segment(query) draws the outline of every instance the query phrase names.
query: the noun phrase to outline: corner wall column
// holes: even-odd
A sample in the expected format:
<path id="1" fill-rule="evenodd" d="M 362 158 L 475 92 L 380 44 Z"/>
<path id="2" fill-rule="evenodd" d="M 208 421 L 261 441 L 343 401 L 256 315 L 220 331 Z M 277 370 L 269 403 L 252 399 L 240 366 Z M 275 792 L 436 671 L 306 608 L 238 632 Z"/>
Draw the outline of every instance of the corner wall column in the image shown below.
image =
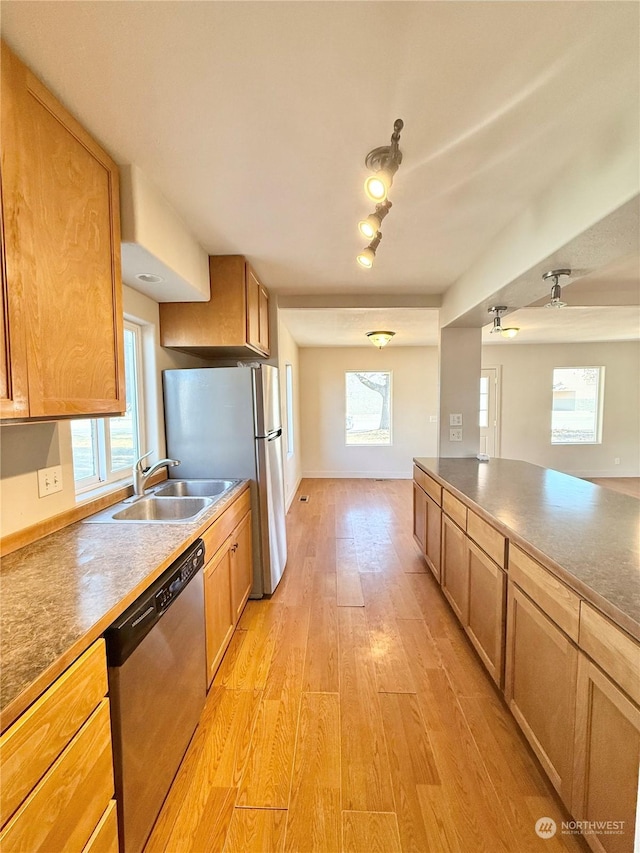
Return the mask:
<path id="1" fill-rule="evenodd" d="M 481 328 L 461 328 L 449 327 L 440 329 L 439 352 L 439 386 L 440 390 L 439 411 L 439 457 L 475 457 L 479 450 L 480 433 L 479 426 L 479 404 L 481 365 Z M 450 415 L 462 415 L 462 426 L 454 425 L 450 423 Z M 451 440 L 450 430 L 462 430 L 462 440 Z"/>

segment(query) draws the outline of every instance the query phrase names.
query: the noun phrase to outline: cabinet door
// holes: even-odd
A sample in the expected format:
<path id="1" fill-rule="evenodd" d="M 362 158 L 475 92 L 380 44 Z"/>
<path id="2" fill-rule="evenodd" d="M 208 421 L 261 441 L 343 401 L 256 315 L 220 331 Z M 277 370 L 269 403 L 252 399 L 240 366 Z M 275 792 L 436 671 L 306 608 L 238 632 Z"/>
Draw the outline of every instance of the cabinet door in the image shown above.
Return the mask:
<path id="1" fill-rule="evenodd" d="M 259 347 L 266 355 L 270 355 L 269 322 L 269 296 L 268 292 L 264 286 L 260 284 L 259 289 Z"/>
<path id="2" fill-rule="evenodd" d="M 238 621 L 251 590 L 253 583 L 251 512 L 249 512 L 240 523 L 232 535 L 231 591 L 232 613 L 235 625 Z"/>
<path id="3" fill-rule="evenodd" d="M 426 551 L 425 555 L 427 563 L 438 581 L 440 581 L 441 573 L 441 521 L 442 515 L 440 507 L 427 495 L 426 500 Z"/>
<path id="4" fill-rule="evenodd" d="M 260 284 L 251 267 L 247 263 L 246 268 L 246 308 L 247 314 L 246 319 L 247 337 L 246 339 L 248 344 L 253 347 L 259 348 L 260 338 Z"/>
<path id="5" fill-rule="evenodd" d="M 414 482 L 413 487 L 413 534 L 415 539 L 418 544 L 423 555 L 426 554 L 426 524 L 427 514 L 426 504 L 427 496 L 418 485 Z"/>
<path id="6" fill-rule="evenodd" d="M 234 622 L 231 603 L 231 550 L 232 538 L 229 537 L 204 568 L 205 623 L 208 684 L 211 683 L 234 629 Z"/>
<path id="7" fill-rule="evenodd" d="M 621 834 L 588 834 L 584 836 L 592 849 L 601 853 L 633 853 L 638 789 L 638 768 L 640 764 L 640 709 L 623 694 L 588 658 L 580 653 L 578 665 L 574 765 L 575 770 L 572 813 L 577 820 L 620 822 Z"/>
<path id="8" fill-rule="evenodd" d="M 578 652 L 565 634 L 513 583 L 509 582 L 505 692 L 510 709 L 564 803 L 571 809 L 573 766 L 574 717 L 576 700 L 576 676 Z"/>
<path id="9" fill-rule="evenodd" d="M 26 311 L 29 414 L 34 417 L 116 413 L 124 410 L 123 330 L 120 259 L 119 178 L 118 167 L 45 88 L 7 49 L 3 49 L 3 75 L 6 64 L 14 69 L 17 139 L 20 152 L 20 169 L 9 173 L 3 187 L 6 209 L 5 232 L 15 230 L 16 241 L 7 241 L 8 292 L 14 287 L 13 270 L 21 269 L 16 286 L 22 288 L 22 301 Z M 5 162 L 14 158 L 15 148 L 10 156 L 4 151 Z"/>
<path id="10" fill-rule="evenodd" d="M 467 542 L 468 584 L 469 596 L 467 633 L 477 651 L 494 681 L 501 687 L 503 679 L 505 617 L 506 613 L 506 575 L 485 553 L 472 542 Z"/>
<path id="11" fill-rule="evenodd" d="M 442 515 L 442 550 L 441 581 L 443 591 L 463 626 L 467 626 L 468 616 L 468 592 L 469 582 L 467 560 L 467 546 L 465 533 L 446 515 Z"/>

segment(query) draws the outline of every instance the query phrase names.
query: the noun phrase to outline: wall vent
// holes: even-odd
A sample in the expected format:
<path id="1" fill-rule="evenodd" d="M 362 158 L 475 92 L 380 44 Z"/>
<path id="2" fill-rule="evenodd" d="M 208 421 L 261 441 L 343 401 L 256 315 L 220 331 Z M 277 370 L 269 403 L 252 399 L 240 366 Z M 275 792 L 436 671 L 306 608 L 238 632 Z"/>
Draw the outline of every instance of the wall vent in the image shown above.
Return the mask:
<path id="1" fill-rule="evenodd" d="M 301 495 L 299 499 L 300 502 L 309 502 L 310 499 L 308 495 Z"/>

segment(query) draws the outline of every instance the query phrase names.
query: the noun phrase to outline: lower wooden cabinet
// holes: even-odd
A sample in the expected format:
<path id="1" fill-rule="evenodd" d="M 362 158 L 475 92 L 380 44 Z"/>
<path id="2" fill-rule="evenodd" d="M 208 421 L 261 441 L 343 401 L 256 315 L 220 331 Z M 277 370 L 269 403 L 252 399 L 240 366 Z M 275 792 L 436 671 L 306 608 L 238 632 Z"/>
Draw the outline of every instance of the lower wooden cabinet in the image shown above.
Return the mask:
<path id="1" fill-rule="evenodd" d="M 85 853 L 118 853 L 119 848 L 116 806 L 115 800 L 112 800 L 82 852 Z"/>
<path id="2" fill-rule="evenodd" d="M 584 655 L 580 653 L 578 663 L 575 740 L 574 786 L 571 812 L 577 820 L 592 822 L 597 826 L 608 825 L 608 831 L 585 832 L 585 837 L 591 848 L 599 853 L 633 853 L 634 842 L 640 759 L 640 709 Z"/>
<path id="3" fill-rule="evenodd" d="M 467 542 L 468 595 L 468 617 L 466 626 L 467 634 L 491 676 L 498 686 L 502 686 L 503 681 L 506 607 L 506 573 L 489 557 L 472 542 Z"/>
<path id="4" fill-rule="evenodd" d="M 414 537 L 418 543 L 429 567 L 437 579 L 440 580 L 441 547 L 441 510 L 437 503 L 423 491 L 419 485 L 414 482 Z"/>
<path id="5" fill-rule="evenodd" d="M 505 694 L 510 709 L 564 803 L 570 810 L 572 799 L 574 723 L 576 700 L 576 683 L 578 651 L 566 635 L 513 583 L 509 581 L 505 689 Z"/>
<path id="6" fill-rule="evenodd" d="M 235 625 L 235 614 L 232 608 L 231 583 L 231 552 L 232 540 L 230 536 L 205 566 L 204 571 L 205 619 L 207 676 L 209 685 L 213 678 L 233 633 Z"/>
<path id="7" fill-rule="evenodd" d="M 50 853 L 57 851 L 117 851 L 117 822 L 115 818 L 114 788 L 109 701 L 105 696 L 107 688 L 104 640 L 98 640 L 1 736 L 0 751 L 3 762 L 1 849 L 7 853 L 18 851 Z M 96 832 L 104 820 L 105 825 L 99 834 L 101 846 L 88 847 L 93 838 L 97 845 Z M 108 812 L 113 812 L 113 818 L 107 818 Z"/>
<path id="8" fill-rule="evenodd" d="M 232 536 L 233 541 L 231 547 L 231 609 L 235 624 L 239 619 L 250 593 L 253 583 L 253 575 L 251 513 L 248 513 L 236 528 Z"/>
<path id="9" fill-rule="evenodd" d="M 467 553 L 467 536 L 448 516 L 442 515 L 442 542 L 441 581 L 442 589 L 462 625 L 466 627 L 468 620 L 469 590 L 469 583 Z"/>

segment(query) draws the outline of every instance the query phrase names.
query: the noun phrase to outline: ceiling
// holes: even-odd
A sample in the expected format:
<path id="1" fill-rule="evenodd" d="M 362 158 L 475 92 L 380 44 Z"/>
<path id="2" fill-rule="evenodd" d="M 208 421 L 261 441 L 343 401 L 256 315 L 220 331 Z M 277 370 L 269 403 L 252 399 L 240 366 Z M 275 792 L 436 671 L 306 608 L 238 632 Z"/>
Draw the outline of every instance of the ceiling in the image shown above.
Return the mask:
<path id="1" fill-rule="evenodd" d="M 623 2 L 303 2 L 87 2 L 3 0 L 2 36 L 121 163 L 137 163 L 158 187 L 208 253 L 245 253 L 273 293 L 441 294 L 469 268 L 491 240 L 553 182 L 585 145 L 605 146 L 620 117 L 638 108 L 638 6 Z M 365 153 L 388 143 L 395 118 L 405 120 L 400 146 L 405 156 L 392 190 L 393 208 L 383 226 L 384 237 L 373 270 L 362 270 L 354 261 L 363 244 L 355 224 L 372 209 L 362 190 Z"/>

